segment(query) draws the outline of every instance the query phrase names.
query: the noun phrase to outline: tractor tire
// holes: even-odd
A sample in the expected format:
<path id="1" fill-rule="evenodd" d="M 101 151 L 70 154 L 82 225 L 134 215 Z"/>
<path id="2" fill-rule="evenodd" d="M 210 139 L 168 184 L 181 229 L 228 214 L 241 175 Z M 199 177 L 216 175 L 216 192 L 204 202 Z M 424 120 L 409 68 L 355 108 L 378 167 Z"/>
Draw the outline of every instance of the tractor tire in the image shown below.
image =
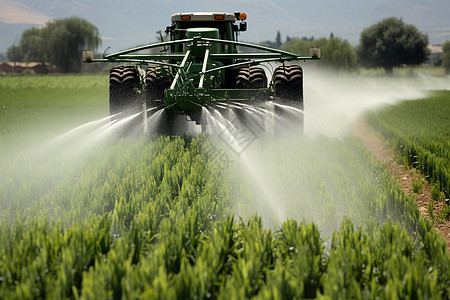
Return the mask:
<path id="1" fill-rule="evenodd" d="M 144 93 L 146 101 L 146 105 L 147 109 L 159 107 L 164 111 L 154 110 L 148 112 L 150 122 L 148 125 L 148 130 L 150 134 L 165 135 L 174 135 L 174 119 L 175 115 L 172 110 L 164 108 L 164 91 L 170 87 L 173 78 L 163 76 L 160 68 L 147 68 L 145 79 L 145 89 Z M 153 115 L 156 118 L 152 118 Z"/>
<path id="2" fill-rule="evenodd" d="M 235 68 L 225 69 L 225 80 L 223 88 L 228 89 L 234 89 L 236 88 L 236 84 L 238 73 L 239 75 L 239 69 Z"/>
<path id="3" fill-rule="evenodd" d="M 138 70 L 135 66 L 122 66 L 113 67 L 110 71 L 109 84 L 109 99 L 110 115 L 112 116 L 111 121 L 115 122 L 135 114 L 140 111 L 143 111 L 144 104 L 137 92 L 140 87 L 140 78 Z M 130 135 L 134 130 L 143 124 L 144 120 L 144 113 L 143 116 L 137 116 L 131 120 L 122 125 L 118 129 L 118 133 L 121 137 Z"/>
<path id="4" fill-rule="evenodd" d="M 267 77 L 263 69 L 259 67 L 253 66 L 249 66 L 251 67 L 241 68 L 236 79 L 236 89 L 252 89 L 267 88 Z"/>
<path id="5" fill-rule="evenodd" d="M 146 86 L 145 91 L 145 96 L 147 104 L 147 107 L 152 107 L 156 105 L 160 105 L 164 104 L 164 91 L 170 87 L 171 83 L 171 78 L 163 76 L 160 68 L 147 68 L 146 72 L 145 81 Z"/>
<path id="6" fill-rule="evenodd" d="M 251 66 L 249 67 L 241 68 L 236 79 L 236 89 L 262 89 L 267 88 L 268 84 L 267 76 L 262 68 L 255 66 Z M 264 133 L 265 128 L 263 115 L 252 113 L 242 107 L 233 109 L 234 114 L 237 118 L 238 124 L 240 124 L 253 133 L 257 135 Z M 245 93 L 241 94 L 246 98 L 252 99 L 250 104 L 249 102 L 245 103 L 254 106 L 259 106 L 265 101 L 258 98 L 258 94 L 253 91 L 248 91 L 248 95 Z"/>
<path id="7" fill-rule="evenodd" d="M 292 101 L 301 103 L 303 107 L 303 73 L 301 67 L 294 65 L 289 66 L 284 66 L 278 67 L 275 71 L 273 76 L 274 92 L 274 96 L 284 100 Z"/>
<path id="8" fill-rule="evenodd" d="M 274 111 L 276 119 L 275 123 L 274 134 L 277 136 L 284 135 L 291 132 L 303 134 L 304 121 L 303 90 L 303 72 L 301 67 L 296 65 L 291 65 L 289 66 L 279 66 L 274 72 L 272 77 L 275 97 L 274 102 L 275 106 Z M 290 128 L 286 128 L 286 122 Z"/>
<path id="9" fill-rule="evenodd" d="M 139 102 L 136 96 L 137 95 L 136 90 L 139 86 L 140 81 L 138 72 L 136 68 L 131 66 L 117 66 L 110 69 L 109 92 L 110 115 L 113 115 L 124 112 L 131 108 L 139 106 Z"/>

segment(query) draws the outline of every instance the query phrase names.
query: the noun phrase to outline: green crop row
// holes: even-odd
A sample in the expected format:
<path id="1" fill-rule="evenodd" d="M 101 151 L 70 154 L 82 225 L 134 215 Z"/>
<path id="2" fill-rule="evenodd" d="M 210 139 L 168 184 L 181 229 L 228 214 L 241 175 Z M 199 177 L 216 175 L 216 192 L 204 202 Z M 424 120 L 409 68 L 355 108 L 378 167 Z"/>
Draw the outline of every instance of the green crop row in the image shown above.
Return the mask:
<path id="1" fill-rule="evenodd" d="M 34 176 L 34 183 L 26 181 L 7 192 L 7 200 L 15 205 L 3 207 L 0 231 L 0 299 L 61 298 L 101 299 L 106 298 L 202 299 L 283 298 L 400 298 L 411 297 L 444 299 L 450 295 L 449 260 L 445 243 L 428 222 L 421 218 L 411 198 L 405 196 L 383 166 L 355 139 L 302 141 L 304 156 L 313 155 L 319 149 L 337 163 L 332 168 L 333 173 L 322 182 L 323 201 L 337 201 L 331 194 L 337 192 L 344 173 L 354 171 L 356 182 L 351 187 L 341 186 L 340 197 L 351 194 L 354 186 L 362 204 L 352 200 L 357 206 L 349 210 L 349 216 L 360 222 L 355 211 L 363 209 L 368 224 L 355 229 L 350 220 L 344 217 L 340 230 L 334 232 L 328 246 L 317 225 L 295 221 L 293 217 L 268 230 L 260 217 L 236 220 L 230 210 L 230 197 L 236 197 L 235 188 L 244 192 L 248 183 L 243 181 L 241 186 L 235 186 L 220 161 L 207 156 L 210 141 L 200 138 L 160 138 L 155 140 L 131 138 L 100 147 L 79 160 L 86 161 L 73 170 L 64 168 L 64 158 L 57 158 L 62 168 L 44 168 L 42 172 L 56 172 L 52 187 L 47 182 L 37 197 L 34 192 L 43 176 Z M 258 145 L 265 155 L 280 155 L 291 160 L 292 151 L 271 144 L 268 150 Z M 338 206 L 335 202 L 332 207 L 320 213 L 330 220 Z M 329 163 L 319 156 L 314 165 L 320 169 Z M 378 184 L 363 185 L 371 176 L 376 176 Z M 38 161 L 31 169 L 41 174 Z M 240 199 L 242 206 L 247 199 L 244 193 Z M 338 169 L 352 161 L 344 172 Z M 32 203 L 22 200 L 32 197 Z M 393 225 L 393 220 L 403 225 Z"/>
<path id="2" fill-rule="evenodd" d="M 43 221 L 10 229 L 2 228 L 2 241 L 9 252 L 1 251 L 5 258 L 16 259 L 2 264 L 2 281 L 0 287 L 0 294 L 4 299 L 60 298 L 103 299 L 108 298 L 199 299 L 272 299 L 321 298 L 326 299 L 361 298 L 368 299 L 421 298 L 446 299 L 448 295 L 448 262 L 434 263 L 414 249 L 413 243 L 405 232 L 390 223 L 372 228 L 366 232 L 361 229 L 355 230 L 349 221 L 344 222 L 339 232 L 334 233 L 330 251 L 326 254 L 316 225 L 286 221 L 278 231 L 264 230 L 260 218 L 253 218 L 246 222 L 236 222 L 231 218 L 216 221 L 208 233 L 203 233 L 197 224 L 199 218 L 193 211 L 183 216 L 170 216 L 161 224 L 160 235 L 153 235 L 141 222 L 135 221 L 130 229 L 118 238 L 110 233 L 111 220 L 105 217 L 98 217 L 63 230 L 58 223 L 50 225 Z"/>
<path id="3" fill-rule="evenodd" d="M 3 141 L 13 145 L 25 137 L 17 134 L 43 123 L 55 126 L 54 118 L 58 115 L 84 114 L 83 107 L 92 109 L 92 115 L 83 115 L 87 120 L 66 120 L 61 124 L 72 128 L 92 119 L 94 115 L 105 116 L 106 97 L 99 90 L 107 91 L 107 81 L 86 90 L 63 86 L 77 80 L 68 75 L 53 79 L 65 81 L 60 88 L 54 83 L 44 86 L 41 76 L 17 79 L 29 80 L 29 89 L 22 83 L 8 89 L 3 84 L 0 100 L 8 105 L 6 127 L 10 133 L 1 133 L 0 162 L 0 299 L 245 299 L 317 298 L 324 299 L 364 298 L 371 299 L 420 298 L 448 299 L 450 295 L 450 264 L 445 242 L 429 222 L 420 217 L 412 196 L 406 196 L 384 166 L 356 138 L 330 139 L 321 137 L 313 140 L 306 138 L 291 142 L 257 139 L 239 157 L 213 139 L 201 137 L 127 138 L 118 141 L 107 136 L 107 126 L 89 126 L 48 142 L 48 138 L 28 150 L 5 147 Z M 28 126 L 24 126 L 21 112 L 26 112 Z M 33 87 L 33 79 L 42 82 Z"/>
<path id="4" fill-rule="evenodd" d="M 397 105 L 384 108 L 379 111 L 368 114 L 368 121 L 385 136 L 394 147 L 405 159 L 407 163 L 421 171 L 432 183 L 437 183 L 448 198 L 450 195 L 450 92 L 446 91 L 434 92 L 432 97 L 414 101 L 407 101 Z"/>

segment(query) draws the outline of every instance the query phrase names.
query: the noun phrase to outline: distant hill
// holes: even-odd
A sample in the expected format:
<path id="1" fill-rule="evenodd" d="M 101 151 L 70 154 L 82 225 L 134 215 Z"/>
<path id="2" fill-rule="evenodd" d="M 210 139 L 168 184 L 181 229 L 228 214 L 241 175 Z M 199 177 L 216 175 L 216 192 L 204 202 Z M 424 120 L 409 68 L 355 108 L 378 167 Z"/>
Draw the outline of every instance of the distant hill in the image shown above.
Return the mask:
<path id="1" fill-rule="evenodd" d="M 242 11 L 248 14 L 248 32 L 242 33 L 241 40 L 253 42 L 274 40 L 278 30 L 282 33 L 283 42 L 287 35 L 291 37 L 328 37 L 332 31 L 335 36 L 349 40 L 351 44 L 357 45 L 361 30 L 387 17 L 393 16 L 402 18 L 407 23 L 414 24 L 419 30 L 428 34 L 432 44 L 440 44 L 450 39 L 450 6 L 447 0 L 380 0 L 376 1 L 364 0 L 335 1 L 329 0 L 314 1 L 282 0 L 275 1 L 253 0 L 206 0 L 190 1 L 168 0 L 133 0 L 129 1 L 97 0 L 84 1 L 74 0 L 0 0 L 0 53 L 2 53 L 19 38 L 24 29 L 34 26 L 41 26 L 50 19 L 76 16 L 84 18 L 98 27 L 103 40 L 102 49 L 110 46 L 112 51 L 156 41 L 156 31 L 163 30 L 170 25 L 170 15 L 177 12 L 200 11 L 221 11 L 225 12 Z"/>

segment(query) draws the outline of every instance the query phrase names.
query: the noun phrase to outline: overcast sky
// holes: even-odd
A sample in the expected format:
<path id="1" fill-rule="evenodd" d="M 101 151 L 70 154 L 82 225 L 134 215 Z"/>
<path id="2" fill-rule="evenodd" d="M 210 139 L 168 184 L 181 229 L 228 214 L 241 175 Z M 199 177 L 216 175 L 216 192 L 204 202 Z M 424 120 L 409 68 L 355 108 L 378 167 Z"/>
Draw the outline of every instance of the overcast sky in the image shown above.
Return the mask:
<path id="1" fill-rule="evenodd" d="M 242 11 L 248 14 L 248 31 L 241 35 L 242 40 L 256 42 L 275 39 L 277 31 L 281 32 L 283 42 L 287 35 L 291 37 L 328 37 L 332 31 L 335 36 L 347 39 L 353 46 L 358 44 L 361 30 L 387 17 L 401 17 L 406 23 L 415 25 L 420 31 L 427 33 L 432 44 L 438 44 L 450 39 L 450 0 L 346 0 L 338 1 L 326 0 L 310 1 L 288 0 L 269 1 L 261 0 L 134 0 L 123 1 L 99 0 L 82 1 L 78 0 L 0 0 L 0 52 L 5 52 L 7 47 L 11 46 L 25 28 L 33 26 L 41 26 L 53 18 L 62 18 L 75 15 L 86 19 L 98 27 L 103 38 L 103 47 L 111 46 L 115 50 L 154 41 L 157 30 L 164 30 L 170 23 L 170 15 L 179 12 L 202 11 L 218 11 L 227 12 Z"/>

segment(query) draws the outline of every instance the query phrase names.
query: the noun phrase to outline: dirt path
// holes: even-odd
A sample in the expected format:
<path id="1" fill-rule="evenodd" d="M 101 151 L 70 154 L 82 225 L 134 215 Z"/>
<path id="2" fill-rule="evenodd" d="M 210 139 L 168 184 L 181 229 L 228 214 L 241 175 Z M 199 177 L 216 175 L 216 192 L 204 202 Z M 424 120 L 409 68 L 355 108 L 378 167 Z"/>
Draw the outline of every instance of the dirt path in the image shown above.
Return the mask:
<path id="1" fill-rule="evenodd" d="M 353 131 L 355 135 L 361 139 L 366 147 L 368 149 L 373 152 L 377 159 L 389 165 L 390 166 L 392 175 L 396 178 L 401 185 L 403 192 L 409 196 L 412 192 L 412 182 L 414 179 L 423 180 L 423 188 L 422 193 L 415 193 L 415 198 L 416 204 L 422 216 L 430 221 L 430 217 L 428 211 L 428 204 L 433 201 L 434 207 L 433 214 L 436 215 L 442 210 L 444 203 L 440 201 L 438 202 L 431 199 L 431 186 L 421 175 L 416 169 L 406 167 L 397 163 L 395 160 L 395 153 L 391 150 L 389 148 L 387 141 L 383 140 L 376 130 L 360 120 L 355 126 Z M 445 221 L 441 225 L 434 221 L 434 228 L 441 233 L 447 243 L 447 248 L 450 253 L 450 221 Z"/>

